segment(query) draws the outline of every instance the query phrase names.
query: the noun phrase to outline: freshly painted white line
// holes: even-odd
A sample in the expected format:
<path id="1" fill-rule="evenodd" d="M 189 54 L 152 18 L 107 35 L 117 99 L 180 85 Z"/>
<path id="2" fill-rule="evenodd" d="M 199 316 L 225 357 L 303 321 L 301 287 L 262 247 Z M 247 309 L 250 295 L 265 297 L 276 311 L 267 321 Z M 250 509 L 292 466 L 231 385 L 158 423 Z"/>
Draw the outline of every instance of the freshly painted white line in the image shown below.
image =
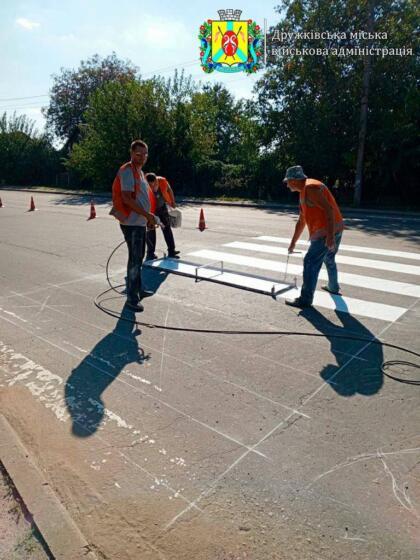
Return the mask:
<path id="1" fill-rule="evenodd" d="M 415 284 L 384 279 L 383 278 L 360 275 L 339 271 L 339 280 L 340 284 L 345 284 L 388 293 L 392 293 L 400 295 L 419 298 L 420 296 L 420 284 Z M 271 265 L 267 265 L 266 269 L 275 271 L 286 272 L 286 267 L 285 262 L 278 263 L 270 260 L 264 260 Z M 303 266 L 289 263 L 287 272 L 293 275 L 301 276 L 303 271 Z M 328 280 L 328 275 L 326 271 L 322 269 L 318 277 L 322 280 Z M 247 263 L 249 261 L 239 262 L 239 260 L 234 264 L 242 264 L 246 266 L 255 266 Z M 260 258 L 256 260 L 263 262 Z M 244 257 L 245 260 L 251 257 Z"/>
<path id="2" fill-rule="evenodd" d="M 388 256 L 398 258 L 403 258 L 413 260 L 420 260 L 420 253 L 390 250 L 370 247 L 340 244 L 340 251 L 346 251 L 364 253 L 375 255 Z M 259 236 L 254 238 L 263 241 L 283 243 L 289 245 L 291 238 L 287 238 L 271 236 Z M 302 246 L 309 246 L 309 241 L 301 240 L 296 243 Z"/>
<path id="3" fill-rule="evenodd" d="M 402 273 L 416 275 L 420 275 L 420 266 L 410 265 L 394 262 L 382 261 L 371 259 L 367 259 L 342 255 L 338 253 L 335 258 L 336 262 L 339 263 L 368 268 Z M 263 245 L 255 243 L 239 242 L 233 242 L 224 245 L 231 248 L 250 250 L 258 252 L 280 255 L 287 255 L 287 248 L 271 246 L 272 245 Z M 301 253 L 293 253 L 289 256 L 292 258 L 301 258 L 305 255 L 305 251 Z"/>
<path id="4" fill-rule="evenodd" d="M 334 296 L 325 292 L 316 291 L 314 299 L 314 305 L 362 316 L 388 321 L 395 321 L 406 312 L 406 308 L 352 298 L 338 296 Z M 285 264 L 252 257 L 245 257 L 241 255 L 208 250 L 201 250 L 189 254 L 189 255 L 211 260 L 219 259 L 225 262 L 243 265 L 261 269 L 266 269 L 279 271 L 284 271 Z M 291 298 L 298 297 L 300 290 L 292 289 L 284 293 L 279 294 L 275 297 L 286 298 Z M 289 272 L 292 272 L 291 265 L 289 265 Z"/>

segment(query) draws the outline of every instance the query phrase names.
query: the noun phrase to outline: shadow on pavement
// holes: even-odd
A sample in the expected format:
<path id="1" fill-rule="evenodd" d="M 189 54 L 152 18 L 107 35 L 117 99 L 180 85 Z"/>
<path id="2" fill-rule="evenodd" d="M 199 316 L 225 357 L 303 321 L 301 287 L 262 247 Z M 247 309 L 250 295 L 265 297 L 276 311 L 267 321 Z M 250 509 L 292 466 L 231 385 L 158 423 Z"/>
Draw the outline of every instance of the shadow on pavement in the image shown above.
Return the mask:
<path id="1" fill-rule="evenodd" d="M 346 210 L 342 210 L 346 230 L 351 231 L 359 231 L 371 235 L 381 235 L 391 239 L 402 239 L 417 242 L 420 240 L 420 219 L 411 215 L 404 215 L 404 212 L 392 214 L 357 213 L 357 211 L 351 211 L 346 213 Z M 277 209 L 271 208 L 263 210 L 269 214 L 275 214 L 280 215 L 286 213 L 285 209 Z M 297 220 L 298 215 L 298 206 L 296 203 L 296 209 L 290 208 L 287 209 L 287 214 L 295 214 Z"/>
<path id="2" fill-rule="evenodd" d="M 163 270 L 155 268 L 146 267 L 142 266 L 142 284 L 146 290 L 152 291 L 153 293 L 157 293 L 161 285 L 168 277 L 169 273 Z"/>
<path id="3" fill-rule="evenodd" d="M 141 364 L 150 359 L 138 344 L 137 336 L 141 334 L 136 325 L 131 322 L 135 320 L 135 313 L 125 306 L 122 312 L 122 316 L 117 322 L 113 331 L 100 340 L 91 351 L 72 372 L 66 383 L 65 390 L 65 397 L 66 405 L 72 419 L 72 433 L 79 437 L 88 437 L 96 432 L 104 418 L 105 406 L 102 397 L 103 393 L 120 374 L 127 365 L 133 363 Z"/>
<path id="4" fill-rule="evenodd" d="M 87 194 L 76 194 L 62 195 L 63 196 L 58 195 L 57 198 L 51 201 L 51 204 L 58 205 L 79 206 L 88 205 L 93 199 L 95 206 L 110 206 L 111 196 L 110 194 L 109 197 L 104 197 L 103 195 Z"/>
<path id="5" fill-rule="evenodd" d="M 304 309 L 300 314 L 320 332 L 325 334 L 331 345 L 331 351 L 336 359 L 336 364 L 328 364 L 324 366 L 320 373 L 323 380 L 330 385 L 332 389 L 341 396 L 350 397 L 358 394 L 370 396 L 379 392 L 383 384 L 383 375 L 381 368 L 383 361 L 383 350 L 381 344 L 371 344 L 362 352 L 352 359 L 352 355 L 356 354 L 359 350 L 369 343 L 355 340 L 335 338 L 331 335 L 346 335 L 374 339 L 374 334 L 351 314 L 335 311 L 343 326 L 339 327 L 314 308 Z"/>

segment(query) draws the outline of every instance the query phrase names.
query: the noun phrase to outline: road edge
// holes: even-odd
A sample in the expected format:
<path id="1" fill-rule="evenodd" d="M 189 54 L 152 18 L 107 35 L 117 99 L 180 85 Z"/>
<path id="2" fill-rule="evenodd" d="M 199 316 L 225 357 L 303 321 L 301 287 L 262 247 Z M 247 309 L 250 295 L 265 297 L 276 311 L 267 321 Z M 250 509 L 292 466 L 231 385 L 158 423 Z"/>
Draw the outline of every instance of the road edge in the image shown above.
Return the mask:
<path id="1" fill-rule="evenodd" d="M 80 559 L 97 560 L 96 556 L 92 551 L 89 544 L 52 489 L 40 470 L 36 465 L 30 454 L 21 441 L 19 437 L 4 415 L 0 414 L 0 459 L 9 476 L 19 493 L 53 556 L 59 560 L 76 560 Z"/>

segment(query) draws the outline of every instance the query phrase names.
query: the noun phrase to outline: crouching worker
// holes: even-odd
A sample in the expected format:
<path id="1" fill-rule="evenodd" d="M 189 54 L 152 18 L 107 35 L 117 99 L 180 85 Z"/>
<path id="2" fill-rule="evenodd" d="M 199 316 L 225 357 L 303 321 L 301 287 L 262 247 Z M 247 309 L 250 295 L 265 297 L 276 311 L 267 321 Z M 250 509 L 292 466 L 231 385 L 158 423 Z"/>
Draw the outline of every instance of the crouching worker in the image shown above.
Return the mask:
<path id="1" fill-rule="evenodd" d="M 146 178 L 155 198 L 155 213 L 162 223 L 162 230 L 168 251 L 168 256 L 172 258 L 179 258 L 180 251 L 175 250 L 175 243 L 173 234 L 170 223 L 170 219 L 167 207 L 167 204 L 173 208 L 177 207 L 176 206 L 174 194 L 167 180 L 163 177 L 157 176 L 153 173 L 147 173 Z M 155 253 L 156 243 L 156 234 L 155 227 L 147 230 L 147 259 L 149 260 L 158 258 Z"/>
<path id="2" fill-rule="evenodd" d="M 151 212 L 152 202 L 150 196 L 150 190 L 142 169 L 148 158 L 148 145 L 141 140 L 136 140 L 130 145 L 131 160 L 120 167 L 112 186 L 113 204 L 110 214 L 118 219 L 128 248 L 127 281 L 127 305 L 135 311 L 143 311 L 143 306 L 139 301 L 146 295 L 152 294 L 142 289 L 141 271 L 145 252 L 146 236 L 146 226 L 150 228 L 156 227 L 156 218 Z"/>
<path id="3" fill-rule="evenodd" d="M 343 218 L 335 199 L 327 187 L 321 182 L 315 179 L 310 179 L 305 175 L 301 166 L 295 166 L 288 169 L 284 181 L 289 189 L 299 193 L 300 199 L 300 207 L 299 218 L 288 250 L 289 254 L 293 252 L 296 244 L 306 225 L 309 231 L 309 248 L 304 258 L 303 281 L 300 297 L 294 300 L 286 300 L 286 304 L 294 307 L 303 308 L 310 307 L 312 304 L 319 274 L 322 264 L 326 265 L 328 276 L 328 284 L 321 287 L 327 292 L 338 295 L 340 288 L 338 283 L 337 270 L 335 259 L 341 240 L 344 227 Z"/>

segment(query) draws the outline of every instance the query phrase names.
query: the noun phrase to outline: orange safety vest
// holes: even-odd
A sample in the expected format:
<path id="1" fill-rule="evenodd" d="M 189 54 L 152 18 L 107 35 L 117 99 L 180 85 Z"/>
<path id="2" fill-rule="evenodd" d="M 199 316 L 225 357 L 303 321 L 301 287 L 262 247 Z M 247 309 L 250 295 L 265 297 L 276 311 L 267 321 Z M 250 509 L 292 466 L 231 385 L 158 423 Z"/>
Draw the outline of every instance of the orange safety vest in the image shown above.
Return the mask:
<path id="1" fill-rule="evenodd" d="M 308 178 L 305 182 L 305 186 L 300 195 L 300 204 L 301 210 L 309 231 L 309 236 L 310 240 L 321 238 L 327 236 L 327 217 L 325 211 L 311 202 L 307 197 L 307 188 L 318 188 L 333 209 L 334 217 L 334 233 L 344 230 L 344 225 L 343 218 L 335 199 L 327 187 L 321 182 L 315 179 Z"/>
<path id="2" fill-rule="evenodd" d="M 175 204 L 175 200 L 171 189 L 169 183 L 165 177 L 158 176 L 157 179 L 159 188 L 166 203 L 170 205 L 170 206 L 174 206 Z"/>
<path id="3" fill-rule="evenodd" d="M 130 193 L 131 198 L 135 200 L 140 188 L 141 177 L 135 165 L 133 165 L 131 161 L 129 161 L 121 166 L 113 182 L 112 189 L 112 194 L 113 206 L 110 213 L 112 215 L 121 222 L 127 219 L 132 209 L 123 202 L 121 184 L 121 175 L 129 166 L 133 174 L 135 184 L 134 187 L 134 191 Z M 155 209 L 155 199 L 149 186 L 148 189 L 149 198 L 151 205 L 151 213 L 154 213 Z M 146 183 L 148 182 L 143 178 Z"/>

